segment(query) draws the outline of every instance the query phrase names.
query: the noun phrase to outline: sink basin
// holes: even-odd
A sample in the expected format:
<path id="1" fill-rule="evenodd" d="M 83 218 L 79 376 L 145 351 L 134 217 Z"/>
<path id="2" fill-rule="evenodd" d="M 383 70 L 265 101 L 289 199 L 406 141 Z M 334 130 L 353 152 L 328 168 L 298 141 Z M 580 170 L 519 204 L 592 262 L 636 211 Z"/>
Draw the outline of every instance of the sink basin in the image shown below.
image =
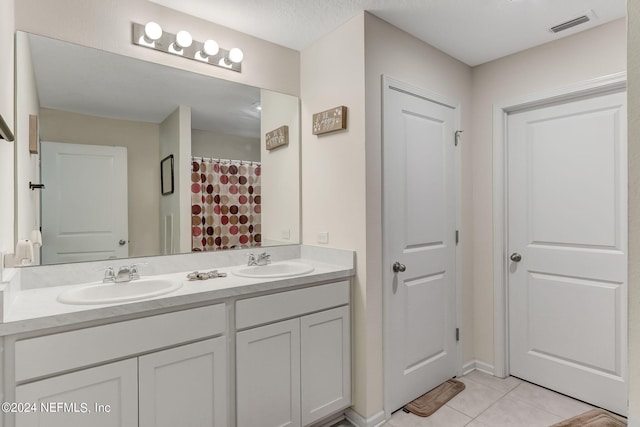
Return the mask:
<path id="1" fill-rule="evenodd" d="M 315 267 L 304 263 L 288 261 L 284 261 L 260 266 L 251 266 L 238 268 L 231 271 L 234 275 L 242 277 L 257 278 L 273 278 L 288 277 L 306 274 L 313 271 Z"/>
<path id="2" fill-rule="evenodd" d="M 119 283 L 104 283 L 100 282 L 72 288 L 60 294 L 57 298 L 59 302 L 67 304 L 98 304 L 128 302 L 154 297 L 172 292 L 178 289 L 183 285 L 179 282 L 176 282 L 163 279 L 147 278 L 143 278 L 135 281 Z"/>

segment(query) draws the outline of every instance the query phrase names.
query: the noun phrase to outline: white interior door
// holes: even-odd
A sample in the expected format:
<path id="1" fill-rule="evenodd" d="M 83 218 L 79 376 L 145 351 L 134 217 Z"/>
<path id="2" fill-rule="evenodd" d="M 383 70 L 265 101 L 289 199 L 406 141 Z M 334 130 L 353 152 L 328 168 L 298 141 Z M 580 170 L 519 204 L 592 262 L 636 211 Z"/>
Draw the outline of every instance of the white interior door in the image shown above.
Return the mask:
<path id="1" fill-rule="evenodd" d="M 397 409 L 454 376 L 457 368 L 455 263 L 456 227 L 456 180 L 454 152 L 456 109 L 422 91 L 385 78 L 384 97 L 383 172 L 384 258 L 385 338 L 386 402 L 388 412 Z M 397 262 L 400 271 L 394 272 L 392 265 Z"/>
<path id="2" fill-rule="evenodd" d="M 42 232 L 43 236 L 42 263 L 46 264 L 128 257 L 128 208 L 127 175 L 127 152 L 125 147 L 102 146 L 48 142 L 43 141 L 41 145 L 41 171 L 42 181 L 46 186 L 42 193 Z"/>
<path id="3" fill-rule="evenodd" d="M 509 296 L 510 373 L 516 376 L 622 414 L 626 414 L 627 398 L 627 208 L 626 93 L 620 92 L 579 99 L 508 115 L 508 192 Z"/>

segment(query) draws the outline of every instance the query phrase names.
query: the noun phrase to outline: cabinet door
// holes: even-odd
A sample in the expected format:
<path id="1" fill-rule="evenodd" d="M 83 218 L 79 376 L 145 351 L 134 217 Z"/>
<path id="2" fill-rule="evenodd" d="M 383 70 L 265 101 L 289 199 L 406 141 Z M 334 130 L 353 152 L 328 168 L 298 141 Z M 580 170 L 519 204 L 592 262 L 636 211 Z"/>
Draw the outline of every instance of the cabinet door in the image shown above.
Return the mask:
<path id="1" fill-rule="evenodd" d="M 192 427 L 227 427 L 227 386 L 226 337 L 216 338 L 158 352 L 139 357 L 139 401 L 140 427 L 173 427 L 177 426 Z"/>
<path id="2" fill-rule="evenodd" d="M 237 427 L 300 427 L 300 324 L 298 318 L 240 332 L 236 334 L 237 357 Z"/>
<path id="3" fill-rule="evenodd" d="M 16 387 L 16 402 L 24 403 L 28 402 L 36 404 L 36 411 L 32 413 L 16 413 L 16 427 L 58 427 L 81 426 L 104 427 L 134 427 L 138 425 L 137 366 L 137 362 L 134 358 L 37 381 Z"/>
<path id="4" fill-rule="evenodd" d="M 302 421 L 303 425 L 307 425 L 323 417 L 349 406 L 351 402 L 350 369 L 350 326 L 349 307 L 345 306 L 302 317 L 301 322 L 301 373 Z"/>

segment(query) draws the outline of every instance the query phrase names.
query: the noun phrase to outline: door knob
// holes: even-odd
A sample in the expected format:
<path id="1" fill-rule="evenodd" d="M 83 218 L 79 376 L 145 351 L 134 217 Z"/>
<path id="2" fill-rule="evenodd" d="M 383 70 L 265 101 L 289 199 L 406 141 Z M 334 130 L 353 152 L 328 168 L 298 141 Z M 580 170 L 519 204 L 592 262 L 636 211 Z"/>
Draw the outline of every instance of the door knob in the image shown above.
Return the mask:
<path id="1" fill-rule="evenodd" d="M 512 255 L 511 253 L 510 259 L 511 261 L 516 262 L 516 263 L 521 261 L 522 260 L 522 256 L 519 253 L 515 252 Z"/>
<path id="2" fill-rule="evenodd" d="M 118 242 L 120 246 L 124 246 L 126 243 L 126 241 L 122 239 L 120 240 L 118 241 L 120 242 Z"/>
<path id="3" fill-rule="evenodd" d="M 393 271 L 396 273 L 401 272 L 405 272 L 406 270 L 406 266 L 397 261 L 393 264 Z"/>

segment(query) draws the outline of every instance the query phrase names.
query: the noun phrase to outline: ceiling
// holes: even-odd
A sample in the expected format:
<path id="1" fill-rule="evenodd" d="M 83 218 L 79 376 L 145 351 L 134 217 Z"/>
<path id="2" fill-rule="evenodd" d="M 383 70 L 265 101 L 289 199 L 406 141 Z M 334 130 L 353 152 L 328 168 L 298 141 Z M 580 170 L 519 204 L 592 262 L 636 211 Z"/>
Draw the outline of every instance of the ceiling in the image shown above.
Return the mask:
<path id="1" fill-rule="evenodd" d="M 471 66 L 479 64 L 626 16 L 626 0 L 149 0 L 290 48 L 301 50 L 350 19 L 360 11 L 367 10 Z M 159 123 L 180 104 L 192 106 L 192 124 L 194 129 L 215 130 L 230 134 L 259 138 L 259 112 L 255 107 L 261 98 L 259 89 L 47 38 L 31 35 L 30 39 L 39 99 L 42 107 L 51 108 L 99 116 Z M 558 34 L 551 33 L 547 28 L 593 10 L 594 20 Z"/>
<path id="2" fill-rule="evenodd" d="M 626 0 L 269 0 L 149 0 L 156 3 L 296 50 L 301 50 L 355 16 L 359 11 L 366 10 L 465 63 L 474 66 L 606 23 L 612 20 L 626 16 Z M 593 20 L 557 34 L 550 32 L 549 28 L 590 12 L 594 13 Z"/>

